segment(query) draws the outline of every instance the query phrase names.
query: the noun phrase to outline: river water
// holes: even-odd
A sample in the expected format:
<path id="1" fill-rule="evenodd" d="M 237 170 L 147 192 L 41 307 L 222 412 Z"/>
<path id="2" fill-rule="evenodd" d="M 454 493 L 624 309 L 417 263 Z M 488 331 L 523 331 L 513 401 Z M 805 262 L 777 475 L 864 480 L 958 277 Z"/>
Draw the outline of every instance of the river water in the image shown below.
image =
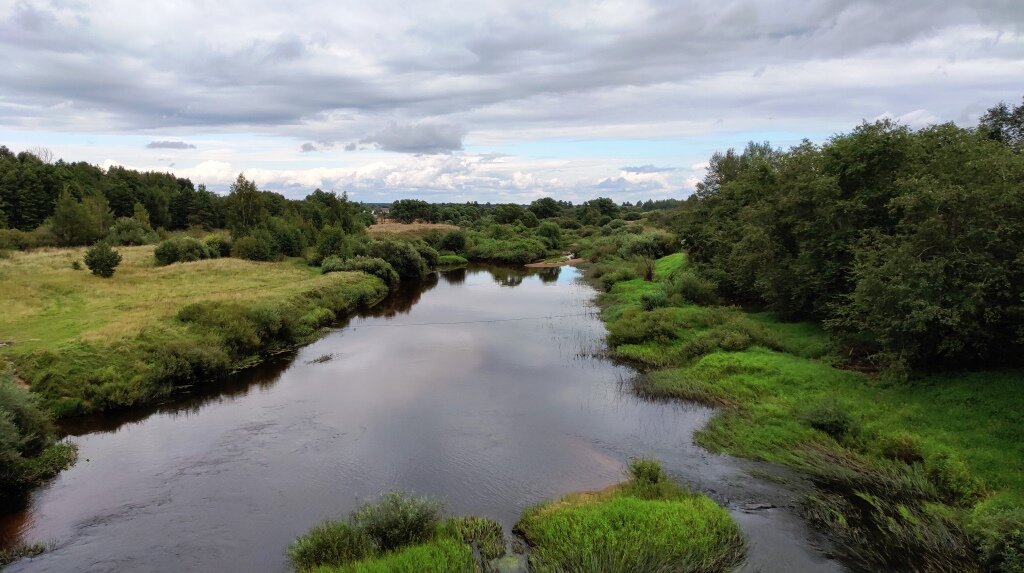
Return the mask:
<path id="1" fill-rule="evenodd" d="M 9 566 L 9 571 L 69 572 L 130 571 L 286 571 L 285 547 L 298 535 L 320 520 L 344 517 L 359 504 L 393 487 L 443 499 L 450 513 L 483 515 L 499 520 L 508 532 L 526 506 L 573 491 L 603 488 L 624 479 L 624 463 L 632 456 L 656 456 L 675 478 L 703 491 L 727 506 L 741 525 L 750 545 L 745 571 L 839 571 L 837 562 L 824 558 L 823 541 L 807 530 L 794 511 L 795 495 L 783 487 L 751 476 L 752 464 L 707 452 L 692 444 L 692 436 L 713 414 L 707 407 L 641 400 L 628 391 L 633 370 L 600 357 L 605 332 L 592 301 L 594 292 L 572 267 L 545 269 L 472 268 L 436 274 L 421 287 L 400 292 L 295 353 L 234 376 L 230 381 L 148 410 L 76 420 L 63 428 L 79 446 L 80 462 L 34 494 L 24 511 L 0 519 L 0 543 L 51 541 L 53 551 Z"/>

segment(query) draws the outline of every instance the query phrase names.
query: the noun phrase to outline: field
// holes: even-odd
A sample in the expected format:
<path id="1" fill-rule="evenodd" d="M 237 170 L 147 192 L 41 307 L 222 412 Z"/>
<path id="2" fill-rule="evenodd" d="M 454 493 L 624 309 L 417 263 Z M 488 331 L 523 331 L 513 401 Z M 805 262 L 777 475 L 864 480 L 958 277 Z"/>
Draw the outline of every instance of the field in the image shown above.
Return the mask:
<path id="1" fill-rule="evenodd" d="M 386 222 L 374 224 L 367 229 L 370 234 L 375 236 L 386 235 L 391 235 L 403 238 L 410 238 L 415 239 L 422 238 L 432 232 L 437 231 L 442 233 L 459 229 L 457 226 L 439 223 L 411 223 Z"/>
<path id="2" fill-rule="evenodd" d="M 386 290 L 378 280 L 361 273 L 334 273 L 323 275 L 300 260 L 264 263 L 225 258 L 155 267 L 150 246 L 119 248 L 124 258 L 113 277 L 107 280 L 71 266 L 82 257 L 85 249 L 46 249 L 15 253 L 0 261 L 0 282 L 4 285 L 6 308 L 0 323 L 0 358 L 14 363 L 21 378 L 31 384 L 60 414 L 139 404 L 166 393 L 175 377 L 193 381 L 234 368 L 270 350 L 300 342 L 338 314 L 381 298 Z M 253 323 L 254 332 L 228 332 L 248 320 Z M 259 309 L 268 323 L 246 313 Z"/>

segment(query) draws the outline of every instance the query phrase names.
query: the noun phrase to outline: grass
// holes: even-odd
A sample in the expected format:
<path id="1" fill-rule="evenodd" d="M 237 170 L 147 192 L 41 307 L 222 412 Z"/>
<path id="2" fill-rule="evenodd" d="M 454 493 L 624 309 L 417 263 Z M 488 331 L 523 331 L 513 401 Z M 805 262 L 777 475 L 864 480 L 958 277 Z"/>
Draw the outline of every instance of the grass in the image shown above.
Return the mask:
<path id="1" fill-rule="evenodd" d="M 333 521 L 320 524 L 298 538 L 288 549 L 289 560 L 297 571 L 340 572 L 472 572 L 482 570 L 490 561 L 505 556 L 505 546 L 501 524 L 481 517 L 455 517 L 442 519 L 442 506 L 434 500 L 410 496 L 399 492 L 387 492 L 375 503 L 364 504 L 353 513 L 348 521 Z"/>
<path id="2" fill-rule="evenodd" d="M 527 510 L 516 527 L 530 546 L 530 570 L 545 572 L 709 572 L 729 571 L 742 560 L 744 543 L 737 527 L 725 510 L 707 498 L 684 490 L 669 480 L 654 461 L 640 460 L 632 463 L 633 478 L 623 484 L 598 492 L 575 494 Z"/>
<path id="3" fill-rule="evenodd" d="M 459 229 L 459 227 L 453 225 L 438 223 L 411 223 L 385 222 L 372 225 L 367 229 L 369 233 L 377 238 L 381 238 L 388 235 L 398 238 L 409 240 L 422 239 L 430 235 L 435 232 L 439 232 L 443 233 Z"/>
<path id="4" fill-rule="evenodd" d="M 21 544 L 5 549 L 0 549 L 0 571 L 7 565 L 22 559 L 39 556 L 44 553 L 49 549 L 48 545 L 40 543 L 35 543 L 31 544 Z"/>
<path id="5" fill-rule="evenodd" d="M 468 260 L 466 258 L 456 254 L 443 254 L 438 257 L 437 265 L 440 267 L 449 267 L 460 266 L 468 264 Z"/>
<path id="6" fill-rule="evenodd" d="M 64 415 L 143 404 L 168 394 L 176 383 L 201 381 L 253 362 L 260 356 L 311 339 L 319 328 L 342 314 L 383 297 L 387 290 L 380 281 L 362 273 L 334 273 L 322 275 L 298 260 L 264 263 L 225 258 L 155 267 L 152 246 L 118 248 L 124 258 L 113 277 L 106 280 L 72 268 L 71 262 L 80 259 L 85 249 L 47 249 L 15 253 L 0 262 L 0 279 L 7 287 L 7 310 L 0 322 L 0 339 L 12 345 L 0 349 L 0 358 L 14 363 L 19 373 L 55 412 Z M 181 314 L 190 304 L 192 313 Z"/>
<path id="7" fill-rule="evenodd" d="M 629 280 L 616 282 L 601 299 L 613 354 L 634 361 L 649 370 L 636 387 L 642 394 L 701 402 L 724 407 L 696 437 L 707 449 L 783 464 L 806 472 L 818 489 L 806 500 L 807 517 L 839 538 L 848 560 L 867 568 L 900 568 L 973 570 L 1016 571 L 1023 567 L 1024 513 L 1024 444 L 1018 419 L 1024 407 L 1024 372 L 1017 370 L 931 374 L 901 384 L 834 367 L 827 335 L 819 326 L 808 323 L 786 323 L 769 313 L 754 313 L 731 307 L 697 306 L 676 300 L 661 308 L 644 309 L 651 293 L 664 288 L 672 274 L 685 268 L 685 258 L 677 254 L 658 261 L 655 281 Z M 605 272 L 614 272 L 615 263 L 603 262 Z"/>

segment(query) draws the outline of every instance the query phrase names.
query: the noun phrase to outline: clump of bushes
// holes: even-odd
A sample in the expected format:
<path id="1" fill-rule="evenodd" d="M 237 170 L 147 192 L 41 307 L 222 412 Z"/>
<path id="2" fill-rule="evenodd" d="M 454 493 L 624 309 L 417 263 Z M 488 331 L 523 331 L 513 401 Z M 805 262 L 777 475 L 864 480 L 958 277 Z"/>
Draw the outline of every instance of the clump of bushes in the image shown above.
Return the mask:
<path id="1" fill-rule="evenodd" d="M 286 552 L 294 568 L 301 572 L 336 566 L 346 571 L 478 571 L 482 565 L 476 562 L 471 547 L 475 547 L 482 559 L 489 561 L 505 554 L 505 548 L 501 525 L 493 521 L 474 517 L 442 519 L 442 505 L 437 501 L 394 491 L 383 494 L 377 502 L 362 505 L 352 513 L 348 521 L 329 521 L 316 526 L 293 542 Z"/>
<path id="2" fill-rule="evenodd" d="M 157 265 L 163 266 L 179 262 L 191 262 L 220 256 L 219 249 L 214 251 L 209 244 L 194 238 L 193 237 L 175 237 L 165 240 L 158 244 L 154 251 L 154 257 Z"/>
<path id="3" fill-rule="evenodd" d="M 235 240 L 232 246 L 231 253 L 232 257 L 255 261 L 272 261 L 277 260 L 280 256 L 280 248 L 278 243 L 274 236 L 266 229 L 260 228 L 255 230 L 250 234 L 239 238 Z"/>
<path id="4" fill-rule="evenodd" d="M 453 230 L 442 236 L 436 246 L 441 251 L 447 251 L 456 254 L 460 254 L 464 253 L 467 247 L 467 240 L 465 232 L 458 230 Z"/>
<path id="5" fill-rule="evenodd" d="M 714 282 L 688 269 L 681 269 L 672 275 L 665 284 L 665 292 L 670 296 L 684 303 L 690 303 L 705 306 L 715 305 L 720 302 L 716 292 L 717 288 Z"/>
<path id="6" fill-rule="evenodd" d="M 0 509 L 8 508 L 21 498 L 29 488 L 53 476 L 74 462 L 76 450 L 73 446 L 56 442 L 55 429 L 50 415 L 43 409 L 35 395 L 16 386 L 10 373 L 0 371 Z"/>
<path id="7" fill-rule="evenodd" d="M 468 260 L 460 255 L 452 254 L 439 255 L 437 262 L 438 266 L 445 267 L 459 266 L 468 264 Z"/>
<path id="8" fill-rule="evenodd" d="M 388 262 L 403 280 L 419 280 L 429 272 L 427 263 L 418 251 L 409 242 L 391 239 L 376 241 L 370 241 L 365 247 L 365 254 L 370 257 L 383 259 Z"/>
<path id="9" fill-rule="evenodd" d="M 228 238 L 218 235 L 210 235 L 203 240 L 211 255 L 215 257 L 230 257 L 232 244 Z"/>
<path id="10" fill-rule="evenodd" d="M 105 278 L 109 278 L 114 274 L 116 267 L 120 264 L 122 257 L 119 253 L 113 250 L 107 242 L 101 241 L 89 248 L 83 258 L 83 261 L 93 274 Z"/>
<path id="11" fill-rule="evenodd" d="M 416 250 L 423 259 L 428 268 L 434 268 L 438 265 L 439 254 L 437 250 L 424 242 L 417 242 L 412 244 Z"/>
<path id="12" fill-rule="evenodd" d="M 467 258 L 471 260 L 508 264 L 526 264 L 544 258 L 547 253 L 547 248 L 539 239 L 530 238 L 494 239 L 480 236 L 467 251 Z"/>
<path id="13" fill-rule="evenodd" d="M 849 412 L 845 406 L 834 400 L 823 400 L 814 404 L 804 412 L 803 417 L 804 422 L 811 427 L 828 435 L 834 439 L 841 442 L 859 433 L 860 429 L 859 423 Z"/>
<path id="14" fill-rule="evenodd" d="M 122 217 L 117 219 L 111 227 L 106 239 L 111 245 L 126 246 L 134 246 L 151 244 L 156 243 L 159 239 L 158 235 L 150 226 L 136 218 L 126 217 Z"/>
<path id="15" fill-rule="evenodd" d="M 386 261 L 380 258 L 362 257 L 355 257 L 346 261 L 334 255 L 323 260 L 320 267 L 323 273 L 347 271 L 362 271 L 381 279 L 390 289 L 399 285 L 400 277 L 391 265 Z"/>

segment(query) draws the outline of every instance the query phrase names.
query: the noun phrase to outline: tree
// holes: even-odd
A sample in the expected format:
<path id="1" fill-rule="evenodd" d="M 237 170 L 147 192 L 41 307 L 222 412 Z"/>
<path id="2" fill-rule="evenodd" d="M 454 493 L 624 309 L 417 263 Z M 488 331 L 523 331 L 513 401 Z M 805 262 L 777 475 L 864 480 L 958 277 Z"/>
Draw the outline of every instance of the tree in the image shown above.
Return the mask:
<path id="1" fill-rule="evenodd" d="M 532 202 L 528 208 L 532 212 L 540 219 L 544 219 L 556 217 L 561 214 L 562 208 L 558 202 L 554 199 L 549 197 L 545 197 Z"/>
<path id="2" fill-rule="evenodd" d="M 84 262 L 93 274 L 105 278 L 111 277 L 114 273 L 116 268 L 122 260 L 122 256 L 118 252 L 113 250 L 108 243 L 102 241 L 89 248 L 84 257 Z"/>
<path id="3" fill-rule="evenodd" d="M 989 109 L 980 119 L 978 129 L 989 138 L 1003 143 L 1009 146 L 1017 152 L 1024 151 L 1024 103 L 1011 109 L 1004 101 Z"/>
<path id="4" fill-rule="evenodd" d="M 498 205 L 493 209 L 492 214 L 495 222 L 502 224 L 510 224 L 522 218 L 525 211 L 520 205 L 508 203 L 510 204 L 502 204 Z"/>
<path id="5" fill-rule="evenodd" d="M 233 236 L 237 238 L 247 235 L 251 230 L 265 223 L 269 216 L 262 194 L 257 187 L 255 183 L 246 179 L 243 174 L 239 174 L 236 180 L 231 186 L 227 201 L 227 224 Z"/>
<path id="6" fill-rule="evenodd" d="M 73 246 L 87 244 L 95 240 L 100 236 L 97 224 L 93 217 L 93 213 L 66 191 L 58 199 L 52 216 L 52 231 L 64 246 Z"/>

